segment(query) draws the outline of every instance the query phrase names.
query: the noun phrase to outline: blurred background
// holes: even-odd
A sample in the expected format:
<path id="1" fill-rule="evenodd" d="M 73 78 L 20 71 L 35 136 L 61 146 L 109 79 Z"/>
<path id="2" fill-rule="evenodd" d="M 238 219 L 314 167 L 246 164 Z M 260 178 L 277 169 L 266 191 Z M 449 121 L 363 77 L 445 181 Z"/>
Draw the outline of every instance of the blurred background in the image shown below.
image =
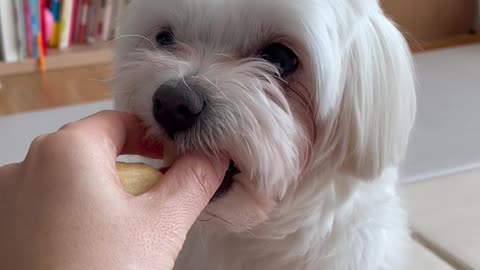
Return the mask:
<path id="1" fill-rule="evenodd" d="M 393 19 L 404 34 L 414 55 L 418 85 L 418 115 L 409 150 L 401 171 L 401 191 L 409 210 L 412 233 L 411 245 L 413 252 L 407 269 L 480 269 L 480 39 L 480 0 L 380 0 L 385 12 Z M 56 130 L 64 124 L 101 110 L 112 108 L 108 83 L 112 58 L 111 41 L 116 34 L 115 21 L 129 1 L 125 0 L 0 0 L 0 166 L 22 160 L 32 139 L 39 135 Z"/>

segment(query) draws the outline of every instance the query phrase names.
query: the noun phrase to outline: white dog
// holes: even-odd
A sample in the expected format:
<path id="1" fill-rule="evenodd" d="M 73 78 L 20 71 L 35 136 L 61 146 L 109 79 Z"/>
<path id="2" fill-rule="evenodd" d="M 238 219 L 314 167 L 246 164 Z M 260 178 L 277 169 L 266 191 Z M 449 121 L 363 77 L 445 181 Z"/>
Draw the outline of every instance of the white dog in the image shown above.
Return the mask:
<path id="1" fill-rule="evenodd" d="M 149 136 L 175 145 L 178 152 L 201 151 L 215 157 L 222 155 L 231 159 L 231 165 L 220 188 L 191 231 L 176 265 L 176 269 L 217 270 L 259 269 L 291 270 L 295 269 L 350 270 L 390 269 L 402 260 L 403 243 L 408 237 L 405 215 L 396 193 L 397 168 L 404 154 L 415 115 L 415 92 L 410 52 L 400 33 L 383 13 L 377 0 L 133 0 L 120 22 L 121 35 L 115 40 L 114 92 L 116 108 L 138 114 L 148 126 Z"/>

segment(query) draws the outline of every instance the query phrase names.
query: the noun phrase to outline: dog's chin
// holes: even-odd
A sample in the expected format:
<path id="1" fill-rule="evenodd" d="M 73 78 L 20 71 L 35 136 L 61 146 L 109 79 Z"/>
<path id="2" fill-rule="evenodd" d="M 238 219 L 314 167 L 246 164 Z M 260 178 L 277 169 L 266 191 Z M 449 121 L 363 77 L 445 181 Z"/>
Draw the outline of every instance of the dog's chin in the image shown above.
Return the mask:
<path id="1" fill-rule="evenodd" d="M 268 218 L 268 214 L 272 211 L 276 204 L 273 197 L 265 192 L 259 190 L 256 179 L 252 179 L 252 176 L 248 173 L 249 169 L 240 167 L 235 164 L 246 164 L 240 161 L 230 160 L 230 164 L 226 171 L 221 184 L 211 199 L 209 203 L 198 219 L 197 225 L 202 227 L 204 231 L 219 235 L 217 234 L 239 233 L 248 231 L 265 222 Z M 174 161 L 176 157 L 176 147 L 170 143 L 165 147 L 164 158 L 170 163 Z"/>
<path id="2" fill-rule="evenodd" d="M 267 221 L 269 213 L 273 210 L 276 204 L 275 200 L 269 195 L 258 190 L 254 183 L 254 180 L 249 178 L 246 174 L 240 173 L 232 177 L 228 190 L 220 188 L 216 195 L 202 213 L 198 219 L 197 225 L 202 227 L 204 231 L 208 232 L 212 234 L 221 235 L 232 233 L 240 233 L 250 231 L 261 224 Z"/>

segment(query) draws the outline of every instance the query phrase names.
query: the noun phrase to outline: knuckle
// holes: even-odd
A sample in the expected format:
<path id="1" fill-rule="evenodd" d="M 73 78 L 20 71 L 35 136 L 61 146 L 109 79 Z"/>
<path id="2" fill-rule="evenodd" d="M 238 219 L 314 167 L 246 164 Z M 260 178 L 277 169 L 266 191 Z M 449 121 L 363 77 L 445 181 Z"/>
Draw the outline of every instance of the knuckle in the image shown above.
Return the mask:
<path id="1" fill-rule="evenodd" d="M 64 131 L 70 129 L 72 129 L 73 128 L 75 124 L 73 123 L 68 123 L 64 125 L 57 131 Z"/>
<path id="2" fill-rule="evenodd" d="M 32 143 L 26 158 L 26 161 L 29 163 L 33 162 L 36 163 L 40 162 L 43 163 L 63 163 L 67 161 L 70 154 L 72 154 L 70 150 L 73 147 L 78 146 L 75 148 L 81 149 L 81 145 L 80 138 L 76 132 L 63 131 L 59 131 L 51 134 L 37 137 Z"/>
<path id="3" fill-rule="evenodd" d="M 37 136 L 32 142 L 30 146 L 30 149 L 39 147 L 44 142 L 48 135 L 39 135 L 41 136 Z"/>
<path id="4" fill-rule="evenodd" d="M 195 162 L 195 164 L 191 164 L 191 166 L 188 166 L 187 174 L 187 178 L 188 184 L 194 185 L 195 190 L 201 193 L 201 195 L 208 196 L 212 195 L 215 190 L 214 180 L 216 176 L 211 169 L 209 165 L 205 164 L 205 162 Z"/>
<path id="5" fill-rule="evenodd" d="M 35 138 L 30 145 L 27 154 L 23 163 L 27 165 L 32 164 L 34 164 L 45 159 L 45 152 L 48 147 L 48 143 L 49 139 L 52 135 L 48 134 L 50 135 L 42 135 Z"/>
<path id="6" fill-rule="evenodd" d="M 90 117 L 96 118 L 95 117 L 103 118 L 104 117 L 108 117 L 114 115 L 119 112 L 115 112 L 110 110 L 103 110 L 98 112 L 97 112 Z"/>

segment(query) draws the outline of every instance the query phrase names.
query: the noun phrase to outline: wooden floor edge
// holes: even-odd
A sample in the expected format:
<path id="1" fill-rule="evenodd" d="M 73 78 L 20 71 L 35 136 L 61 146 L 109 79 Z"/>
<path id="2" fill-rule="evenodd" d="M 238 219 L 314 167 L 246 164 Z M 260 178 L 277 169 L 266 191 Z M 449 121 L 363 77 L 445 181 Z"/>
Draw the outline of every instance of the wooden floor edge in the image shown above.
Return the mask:
<path id="1" fill-rule="evenodd" d="M 413 239 L 416 241 L 435 255 L 449 265 L 455 269 L 460 270 L 475 270 L 462 260 L 448 252 L 446 249 L 437 245 L 425 237 L 421 234 L 417 232 L 412 232 L 411 234 Z"/>
<path id="2" fill-rule="evenodd" d="M 410 40 L 409 44 L 412 52 L 417 53 L 435 50 L 464 46 L 477 43 L 480 43 L 480 32 L 475 34 L 468 34 L 447 38 L 433 41 L 423 42 Z"/>
<path id="3" fill-rule="evenodd" d="M 47 71 L 51 71 L 65 68 L 69 68 L 108 63 L 113 60 L 113 53 L 110 47 L 95 47 L 95 48 L 76 50 L 62 52 L 50 55 L 45 58 Z M 37 61 L 33 59 L 27 59 L 14 63 L 0 63 L 0 77 L 4 76 L 28 74 L 40 72 Z"/>

